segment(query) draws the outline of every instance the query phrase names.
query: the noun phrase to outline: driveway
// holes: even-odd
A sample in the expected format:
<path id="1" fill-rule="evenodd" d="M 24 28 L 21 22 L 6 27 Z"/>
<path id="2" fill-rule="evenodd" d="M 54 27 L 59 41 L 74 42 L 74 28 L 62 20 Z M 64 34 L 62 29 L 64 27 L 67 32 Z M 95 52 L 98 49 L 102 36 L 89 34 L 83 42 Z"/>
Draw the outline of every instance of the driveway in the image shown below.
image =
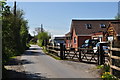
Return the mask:
<path id="1" fill-rule="evenodd" d="M 45 54 L 39 46 L 35 45 L 31 45 L 30 49 L 26 51 L 27 52 L 23 55 L 22 55 L 21 59 L 23 62 L 23 64 L 26 74 L 30 74 L 27 76 L 30 78 L 40 78 L 38 77 L 47 78 L 98 78 L 99 76 L 100 75 L 96 74 L 97 72 L 95 68 L 96 68 L 96 66 L 92 64 L 88 64 L 77 62 L 69 61 L 57 60 Z"/>

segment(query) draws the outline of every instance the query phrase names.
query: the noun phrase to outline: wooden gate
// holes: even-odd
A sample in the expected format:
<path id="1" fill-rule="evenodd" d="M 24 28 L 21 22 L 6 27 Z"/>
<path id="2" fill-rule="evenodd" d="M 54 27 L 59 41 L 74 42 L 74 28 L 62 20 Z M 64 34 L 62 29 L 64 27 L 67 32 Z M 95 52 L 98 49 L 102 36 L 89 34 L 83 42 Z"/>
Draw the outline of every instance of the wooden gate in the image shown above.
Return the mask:
<path id="1" fill-rule="evenodd" d="M 80 57 L 79 55 L 80 59 L 79 57 L 80 61 L 82 61 L 93 62 L 98 63 L 98 50 L 95 54 L 94 50 L 96 49 L 83 48 L 79 48 L 79 53 Z"/>
<path id="2" fill-rule="evenodd" d="M 90 62 L 95 63 L 99 65 L 100 63 L 100 65 L 104 63 L 104 57 L 101 47 L 99 50 L 98 49 L 96 53 L 93 51 L 97 49 L 83 48 L 69 48 L 71 47 L 67 48 L 62 44 L 61 43 L 59 47 L 57 46 L 47 46 L 47 49 L 49 53 L 52 53 L 56 55 L 62 59 L 67 59 L 65 58 L 70 59 L 75 59 L 73 60 L 78 59 L 79 61 L 86 62 Z"/>

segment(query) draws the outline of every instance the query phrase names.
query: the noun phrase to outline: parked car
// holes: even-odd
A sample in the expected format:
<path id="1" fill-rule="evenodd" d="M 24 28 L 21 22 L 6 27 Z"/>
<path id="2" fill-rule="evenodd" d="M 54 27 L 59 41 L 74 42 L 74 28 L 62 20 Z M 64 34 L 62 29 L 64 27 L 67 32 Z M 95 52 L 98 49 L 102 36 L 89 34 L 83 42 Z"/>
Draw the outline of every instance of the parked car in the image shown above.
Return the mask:
<path id="1" fill-rule="evenodd" d="M 64 43 L 62 44 L 65 45 L 65 41 L 61 40 L 57 40 L 51 39 L 50 38 L 49 43 L 51 46 L 60 46 L 60 43 Z"/>
<path id="2" fill-rule="evenodd" d="M 95 47 L 95 45 L 100 41 L 97 39 L 89 39 L 85 40 L 84 44 L 83 42 L 82 48 L 91 48 Z"/>
<path id="3" fill-rule="evenodd" d="M 93 49 L 94 46 L 95 48 L 95 45 L 100 41 L 97 39 L 89 39 L 85 40 L 85 41 L 81 48 L 86 48 Z M 93 53 L 95 51 L 91 50 L 84 50 L 85 53 Z"/>
<path id="4" fill-rule="evenodd" d="M 99 42 L 95 45 L 96 46 L 92 48 L 95 49 L 94 52 L 95 54 L 98 50 L 99 45 L 100 47 L 100 43 L 104 44 L 103 45 L 102 47 L 105 54 L 109 53 L 108 52 L 108 42 Z"/>
<path id="5" fill-rule="evenodd" d="M 65 41 L 60 40 L 56 40 L 55 43 L 56 46 L 60 46 L 60 43 L 64 43 L 62 44 L 65 45 Z"/>

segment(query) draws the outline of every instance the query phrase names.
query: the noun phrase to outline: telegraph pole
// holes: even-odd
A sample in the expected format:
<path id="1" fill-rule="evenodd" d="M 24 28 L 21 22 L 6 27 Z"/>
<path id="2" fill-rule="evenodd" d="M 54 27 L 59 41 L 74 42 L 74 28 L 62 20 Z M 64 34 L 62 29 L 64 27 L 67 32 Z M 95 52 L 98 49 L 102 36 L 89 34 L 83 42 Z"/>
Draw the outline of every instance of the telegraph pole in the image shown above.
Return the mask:
<path id="1" fill-rule="evenodd" d="M 41 24 L 41 32 L 43 32 L 43 24 Z"/>
<path id="2" fill-rule="evenodd" d="M 16 16 L 16 0 L 14 3 L 14 16 Z"/>

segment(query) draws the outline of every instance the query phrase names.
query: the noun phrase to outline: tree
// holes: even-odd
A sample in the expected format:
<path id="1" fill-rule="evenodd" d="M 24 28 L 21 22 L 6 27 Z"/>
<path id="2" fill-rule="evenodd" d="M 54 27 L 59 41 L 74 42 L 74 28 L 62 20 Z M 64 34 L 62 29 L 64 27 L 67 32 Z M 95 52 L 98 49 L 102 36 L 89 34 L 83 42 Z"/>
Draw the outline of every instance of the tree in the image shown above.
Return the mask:
<path id="1" fill-rule="evenodd" d="M 37 33 L 37 34 L 41 32 L 41 28 L 40 27 L 36 27 L 38 28 L 35 28 L 35 30 Z"/>
<path id="2" fill-rule="evenodd" d="M 28 27 L 27 23 L 28 24 L 27 20 L 24 19 L 23 14 L 24 16 L 23 10 L 17 9 L 14 7 L 13 11 L 11 8 L 11 7 L 5 4 L 4 4 L 2 8 L 3 8 L 2 11 L 2 54 L 3 64 L 12 56 L 21 54 L 22 53 L 23 53 L 26 48 L 27 41 L 28 35 Z"/>
<path id="3" fill-rule="evenodd" d="M 28 22 L 25 20 L 23 20 L 21 25 L 20 34 L 21 42 L 23 49 L 26 49 L 26 44 L 28 40 L 28 35 L 29 37 L 28 32 L 28 24 L 27 26 Z"/>
<path id="4" fill-rule="evenodd" d="M 120 14 L 118 13 L 116 17 L 115 15 L 115 18 L 116 20 L 120 20 Z"/>
<path id="5" fill-rule="evenodd" d="M 50 37 L 50 34 L 49 36 L 48 32 L 45 31 L 42 24 L 41 23 L 41 27 L 35 28 L 35 30 L 37 33 L 37 37 L 39 42 L 39 46 L 46 46 Z"/>
<path id="6" fill-rule="evenodd" d="M 42 46 L 46 46 L 50 37 L 48 33 L 49 32 L 40 32 L 38 35 L 39 45 Z"/>
<path id="7" fill-rule="evenodd" d="M 39 34 L 40 32 L 44 32 L 43 25 L 41 23 L 41 27 L 39 27 L 35 28 L 36 33 Z"/>

